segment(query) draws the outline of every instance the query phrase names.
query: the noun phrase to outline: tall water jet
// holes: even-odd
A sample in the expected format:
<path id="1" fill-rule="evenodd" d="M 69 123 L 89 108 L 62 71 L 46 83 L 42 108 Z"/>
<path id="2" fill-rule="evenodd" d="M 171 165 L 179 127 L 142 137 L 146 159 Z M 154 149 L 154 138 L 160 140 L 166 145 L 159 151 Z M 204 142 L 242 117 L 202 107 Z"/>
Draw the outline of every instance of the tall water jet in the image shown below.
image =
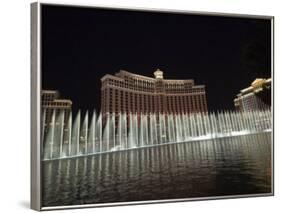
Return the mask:
<path id="1" fill-rule="evenodd" d="M 163 122 L 163 115 L 160 113 L 158 116 L 159 122 L 159 126 L 158 124 L 159 132 L 158 130 L 159 134 L 159 143 L 162 144 L 163 142 L 163 130 L 164 132 L 163 124 L 164 120 Z"/>
<path id="2" fill-rule="evenodd" d="M 168 114 L 168 141 L 170 142 L 175 141 L 174 128 L 174 117 L 171 113 L 169 116 Z"/>
<path id="3" fill-rule="evenodd" d="M 236 116 L 237 118 L 238 124 L 240 131 L 244 131 L 246 129 L 244 127 L 242 118 L 240 113 L 238 112 L 236 112 Z"/>
<path id="4" fill-rule="evenodd" d="M 127 149 L 128 145 L 127 140 L 127 115 L 124 113 L 122 113 L 121 116 L 121 144 L 122 144 L 121 146 L 125 149 Z"/>
<path id="5" fill-rule="evenodd" d="M 120 148 L 121 148 L 122 136 L 122 120 L 121 113 L 119 113 L 118 116 L 118 124 L 117 129 L 116 140 L 115 138 L 116 142 L 116 146 Z"/>
<path id="6" fill-rule="evenodd" d="M 190 123 L 191 137 L 191 138 L 196 137 L 196 130 L 194 125 L 195 121 L 194 114 L 192 114 L 194 113 L 190 114 L 189 121 L 190 119 L 189 125 Z"/>
<path id="7" fill-rule="evenodd" d="M 102 137 L 102 113 L 100 113 L 98 118 L 97 121 L 96 125 L 96 129 L 95 133 L 96 131 L 95 146 L 95 150 L 99 151 L 97 152 L 102 152 L 103 148 Z"/>
<path id="8" fill-rule="evenodd" d="M 75 119 L 72 130 L 72 142 L 71 140 L 72 148 L 71 147 L 72 152 L 71 155 L 73 156 L 81 154 L 80 153 L 80 121 L 81 119 L 80 110 L 79 110 Z"/>
<path id="9" fill-rule="evenodd" d="M 153 128 L 154 124 L 154 120 L 152 115 L 150 112 L 149 117 L 149 130 L 150 128 L 149 134 L 150 132 L 149 137 L 150 145 L 153 145 L 155 140 L 155 133 Z"/>
<path id="10" fill-rule="evenodd" d="M 182 122 L 183 128 L 182 126 L 183 132 L 183 139 L 184 141 L 188 139 L 188 133 L 187 128 L 186 117 L 187 119 L 186 114 L 182 114 Z"/>
<path id="11" fill-rule="evenodd" d="M 166 118 L 165 114 L 160 114 L 159 117 L 159 126 L 160 132 L 159 130 L 160 138 L 160 143 L 165 143 L 166 141 L 166 136 L 167 132 L 166 127 Z"/>
<path id="12" fill-rule="evenodd" d="M 182 134 L 182 125 L 181 118 L 179 114 L 176 114 L 175 118 L 176 117 L 175 121 L 176 120 L 175 124 L 177 125 L 175 125 L 176 131 L 176 141 L 179 142 L 183 141 Z"/>
<path id="13" fill-rule="evenodd" d="M 139 143 L 138 140 L 138 115 L 135 113 L 133 116 L 133 124 L 134 138 L 134 146 L 137 147 Z"/>
<path id="14" fill-rule="evenodd" d="M 204 121 L 202 122 L 206 123 L 206 128 L 205 126 L 206 131 L 206 135 L 210 135 L 211 134 L 211 130 L 210 117 L 206 114 L 208 113 L 204 113 L 203 117 L 204 115 Z"/>
<path id="15" fill-rule="evenodd" d="M 142 113 L 141 112 L 140 119 L 140 125 L 139 138 L 139 142 L 140 144 L 138 145 L 143 146 L 144 146 L 144 118 Z"/>
<path id="16" fill-rule="evenodd" d="M 81 148 L 81 153 L 83 154 L 87 154 L 88 152 L 88 111 L 86 111 L 86 112 L 82 126 L 81 132 L 80 135 L 80 143 L 82 147 Z"/>
<path id="17" fill-rule="evenodd" d="M 72 111 L 69 115 L 67 127 L 68 135 L 68 156 L 71 156 L 71 152 L 72 146 L 71 147 L 72 143 Z"/>
<path id="18" fill-rule="evenodd" d="M 158 135 L 157 120 L 155 112 L 153 115 L 152 113 L 152 119 L 151 117 L 152 121 L 152 125 L 151 129 L 154 141 L 150 142 L 155 145 L 156 144 L 158 144 Z"/>
<path id="19" fill-rule="evenodd" d="M 89 148 L 88 153 L 95 153 L 96 148 L 95 144 L 96 136 L 96 112 L 94 109 L 93 113 L 90 126 L 89 131 L 89 141 L 88 139 L 89 144 Z"/>
<path id="20" fill-rule="evenodd" d="M 110 120 L 110 149 L 115 148 L 116 144 L 115 139 L 115 133 L 116 135 L 115 131 L 116 127 L 115 129 L 115 113 L 113 113 Z"/>
<path id="21" fill-rule="evenodd" d="M 198 125 L 198 136 L 200 136 L 204 135 L 204 131 L 202 123 L 202 118 L 201 113 L 197 113 L 196 115 L 196 119 L 198 124 L 197 127 Z"/>
<path id="22" fill-rule="evenodd" d="M 103 135 L 103 144 L 105 145 L 103 150 L 101 151 L 107 151 L 109 150 L 110 136 L 110 118 L 109 114 L 106 115 L 106 119 Z"/>
<path id="23" fill-rule="evenodd" d="M 211 120 L 212 118 L 212 136 L 215 137 L 216 137 L 217 133 L 219 132 L 219 128 L 217 123 L 218 121 L 216 116 L 215 113 L 212 113 Z"/>
<path id="24" fill-rule="evenodd" d="M 132 148 L 136 146 L 135 142 L 136 143 L 136 141 L 135 141 L 136 139 L 136 131 L 137 127 L 136 124 L 138 123 L 136 123 L 133 115 L 132 114 L 131 112 L 129 115 L 129 126 L 128 141 L 128 148 Z"/>
<path id="25" fill-rule="evenodd" d="M 44 159 L 51 159 L 53 158 L 53 154 L 54 138 L 55 126 L 55 122 L 56 110 L 53 110 L 51 117 L 51 121 L 48 125 L 47 123 L 47 133 L 45 137 L 47 139 L 43 140 L 44 146 Z"/>
<path id="26" fill-rule="evenodd" d="M 65 112 L 63 109 L 60 113 L 59 118 L 59 129 L 58 127 L 59 131 L 59 153 L 58 157 L 65 155 L 63 153 L 63 144 L 64 128 Z"/>
<path id="27" fill-rule="evenodd" d="M 143 119 L 143 135 L 144 133 L 143 138 L 143 142 L 144 146 L 147 146 L 149 144 L 148 139 L 149 141 L 148 130 L 148 115 L 146 114 L 142 115 L 144 116 Z"/>
<path id="28" fill-rule="evenodd" d="M 45 133 L 45 129 L 46 115 L 46 109 L 43 109 L 42 117 L 41 128 L 42 129 L 41 136 L 41 141 L 44 142 Z"/>

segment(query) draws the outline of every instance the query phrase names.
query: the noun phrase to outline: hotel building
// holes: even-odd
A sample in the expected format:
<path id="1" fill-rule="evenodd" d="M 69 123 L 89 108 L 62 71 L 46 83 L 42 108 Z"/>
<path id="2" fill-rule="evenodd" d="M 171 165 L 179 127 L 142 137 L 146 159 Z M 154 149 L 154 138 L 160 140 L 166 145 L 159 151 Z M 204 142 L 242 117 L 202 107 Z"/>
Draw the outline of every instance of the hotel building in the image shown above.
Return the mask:
<path id="1" fill-rule="evenodd" d="M 67 121 L 71 112 L 72 106 L 72 101 L 67 99 L 61 99 L 59 96 L 59 92 L 55 90 L 42 90 L 41 95 L 42 116 L 42 118 L 43 124 L 42 122 L 44 132 L 43 133 L 43 134 L 48 131 L 48 129 L 52 123 L 52 117 L 54 110 L 56 114 L 56 119 L 60 113 L 64 111 L 64 123 L 65 125 Z"/>
<path id="2" fill-rule="evenodd" d="M 114 75 L 107 74 L 101 78 L 101 110 L 103 114 L 114 113 L 135 113 L 139 114 L 152 113 L 175 114 L 184 113 L 184 114 L 188 113 L 207 112 L 206 94 L 204 85 L 195 85 L 194 80 L 190 79 L 184 80 L 164 79 L 163 72 L 158 69 L 154 73 L 154 78 L 132 73 L 122 70 Z"/>
<path id="3" fill-rule="evenodd" d="M 240 91 L 240 92 L 234 100 L 234 104 L 236 109 L 242 111 L 248 111 L 253 110 L 266 109 L 271 107 L 271 78 L 267 79 L 256 79 L 256 80 L 252 82 L 251 86 L 248 87 Z"/>

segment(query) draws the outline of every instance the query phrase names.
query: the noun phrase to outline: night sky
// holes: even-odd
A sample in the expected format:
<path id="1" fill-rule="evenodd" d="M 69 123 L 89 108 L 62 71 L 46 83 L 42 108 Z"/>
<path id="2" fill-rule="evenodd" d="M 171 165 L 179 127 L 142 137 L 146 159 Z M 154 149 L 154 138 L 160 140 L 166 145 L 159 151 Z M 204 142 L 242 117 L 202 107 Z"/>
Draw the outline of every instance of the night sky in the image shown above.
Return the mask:
<path id="1" fill-rule="evenodd" d="M 105 74 L 114 74 L 121 69 L 147 76 L 154 77 L 153 72 L 158 68 L 164 72 L 164 78 L 171 79 L 194 79 L 196 84 L 205 84 L 206 88 L 208 109 L 212 111 L 234 109 L 233 99 L 240 90 L 248 86 L 256 78 L 269 78 L 271 74 L 271 25 L 270 20 L 191 15 L 181 14 L 172 14 L 156 12 L 131 11 L 44 5 L 42 9 L 42 88 L 59 90 L 61 98 L 72 99 L 74 111 L 92 109 L 100 110 L 100 90 L 101 86 L 100 79 Z"/>

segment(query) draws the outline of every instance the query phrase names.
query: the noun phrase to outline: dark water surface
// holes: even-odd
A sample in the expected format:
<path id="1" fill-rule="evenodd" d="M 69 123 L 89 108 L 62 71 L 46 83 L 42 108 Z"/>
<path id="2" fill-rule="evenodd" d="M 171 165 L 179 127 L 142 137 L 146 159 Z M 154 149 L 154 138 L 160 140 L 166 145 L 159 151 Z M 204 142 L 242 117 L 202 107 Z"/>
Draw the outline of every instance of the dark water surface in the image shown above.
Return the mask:
<path id="1" fill-rule="evenodd" d="M 77 205 L 82 204 L 93 204 L 111 202 L 144 201 L 153 200 L 187 198 L 213 196 L 254 194 L 271 192 L 271 132 L 251 135 L 232 137 L 222 139 L 190 142 L 126 151 L 69 159 L 49 161 L 43 162 L 43 206 Z"/>

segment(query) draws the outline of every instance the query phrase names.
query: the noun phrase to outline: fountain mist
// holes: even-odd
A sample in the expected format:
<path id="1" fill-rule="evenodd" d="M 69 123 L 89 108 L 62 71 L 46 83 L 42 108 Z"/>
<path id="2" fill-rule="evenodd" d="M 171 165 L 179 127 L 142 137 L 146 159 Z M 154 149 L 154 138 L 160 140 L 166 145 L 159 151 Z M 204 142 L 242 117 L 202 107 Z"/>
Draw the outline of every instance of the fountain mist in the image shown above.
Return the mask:
<path id="1" fill-rule="evenodd" d="M 42 126 L 43 156 L 43 160 L 55 159 L 85 155 L 143 147 L 154 146 L 169 143 L 174 143 L 225 137 L 235 136 L 256 133 L 266 131 L 271 131 L 271 110 L 265 110 L 241 112 L 236 111 L 215 113 L 175 114 L 131 114 L 133 113 L 126 114 L 122 113 L 116 114 L 99 115 L 93 110 L 90 121 L 88 110 L 81 121 L 81 111 L 78 112 L 73 122 L 71 112 L 67 117 L 65 111 L 61 110 L 58 111 L 54 110 L 49 123 Z M 45 124 L 46 112 L 43 110 L 42 121 Z"/>

